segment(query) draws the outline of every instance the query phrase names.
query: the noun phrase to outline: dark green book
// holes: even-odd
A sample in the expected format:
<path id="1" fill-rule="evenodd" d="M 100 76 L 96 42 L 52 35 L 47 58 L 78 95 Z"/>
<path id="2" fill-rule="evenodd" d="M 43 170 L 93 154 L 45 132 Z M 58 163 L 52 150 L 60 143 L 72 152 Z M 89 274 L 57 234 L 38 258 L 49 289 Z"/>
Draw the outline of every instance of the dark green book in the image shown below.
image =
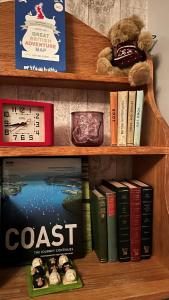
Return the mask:
<path id="1" fill-rule="evenodd" d="M 106 197 L 97 190 L 95 188 L 91 193 L 91 206 L 92 226 L 93 247 L 95 251 L 97 256 L 101 263 L 102 262 L 107 262 L 108 258 L 108 254 L 107 235 L 107 222 L 106 201 Z"/>
<path id="2" fill-rule="evenodd" d="M 107 226 L 108 244 L 108 261 L 111 262 L 116 261 L 117 259 L 117 240 L 116 215 L 116 193 L 110 189 L 103 185 L 101 185 L 97 187 L 99 191 L 106 196 L 107 208 Z"/>
<path id="3" fill-rule="evenodd" d="M 141 258 L 143 259 L 150 258 L 152 254 L 152 230 L 153 210 L 153 187 L 138 180 L 134 179 L 130 181 L 141 188 Z"/>
<path id="4" fill-rule="evenodd" d="M 117 221 L 117 236 L 118 254 L 118 258 L 121 262 L 130 260 L 130 213 L 129 192 L 129 188 L 117 181 L 111 181 L 103 180 L 103 184 L 112 190 L 116 193 Z"/>
<path id="5" fill-rule="evenodd" d="M 88 163 L 88 157 L 82 157 L 82 202 L 83 220 L 83 238 L 84 248 L 84 252 L 87 253 L 92 251 L 92 241 L 91 224 L 91 220 L 90 193 L 89 182 Z"/>

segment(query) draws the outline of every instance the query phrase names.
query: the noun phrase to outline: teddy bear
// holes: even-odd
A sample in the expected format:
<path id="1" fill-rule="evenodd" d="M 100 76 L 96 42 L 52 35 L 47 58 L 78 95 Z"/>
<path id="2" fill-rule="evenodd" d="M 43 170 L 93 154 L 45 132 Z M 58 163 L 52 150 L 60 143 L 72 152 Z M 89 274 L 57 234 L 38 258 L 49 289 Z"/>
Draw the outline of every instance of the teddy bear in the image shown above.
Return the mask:
<path id="1" fill-rule="evenodd" d="M 149 32 L 141 32 L 144 25 L 141 19 L 137 15 L 133 15 L 133 16 L 123 19 L 114 24 L 111 28 L 108 36 L 111 43 L 111 47 L 106 47 L 99 53 L 97 61 L 97 74 L 106 74 L 112 76 L 128 76 L 128 79 L 131 86 L 134 86 L 148 84 L 150 80 L 150 67 L 147 61 L 148 53 L 152 47 L 153 43 L 153 35 Z"/>

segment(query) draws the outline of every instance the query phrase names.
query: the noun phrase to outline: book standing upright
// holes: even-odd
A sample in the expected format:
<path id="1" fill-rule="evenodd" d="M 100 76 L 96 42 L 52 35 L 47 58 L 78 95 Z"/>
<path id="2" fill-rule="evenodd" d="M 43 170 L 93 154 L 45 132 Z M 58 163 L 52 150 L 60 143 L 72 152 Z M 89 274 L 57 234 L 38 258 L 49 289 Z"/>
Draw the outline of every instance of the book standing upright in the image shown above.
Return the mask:
<path id="1" fill-rule="evenodd" d="M 60 72 L 66 70 L 66 56 L 65 33 L 65 7 L 64 0 L 58 0 L 57 2 L 53 0 L 47 1 L 43 0 L 39 1 L 37 0 L 25 1 L 15 0 L 15 51 L 16 69 L 20 69 L 32 71 L 45 71 Z"/>
<path id="2" fill-rule="evenodd" d="M 116 261 L 117 259 L 117 227 L 116 222 L 117 224 L 116 200 L 116 193 L 114 192 L 110 189 L 103 185 L 101 185 L 97 187 L 100 192 L 105 195 L 106 199 L 107 207 L 107 229 L 108 249 L 108 261 L 111 262 Z"/>
<path id="3" fill-rule="evenodd" d="M 124 185 L 119 182 L 113 180 L 111 181 L 103 180 L 102 183 L 110 189 L 114 191 L 116 193 L 117 217 L 117 237 L 118 257 L 119 261 L 123 262 L 124 261 L 129 261 L 130 259 L 130 216 L 129 195 L 129 191 L 128 187 Z"/>

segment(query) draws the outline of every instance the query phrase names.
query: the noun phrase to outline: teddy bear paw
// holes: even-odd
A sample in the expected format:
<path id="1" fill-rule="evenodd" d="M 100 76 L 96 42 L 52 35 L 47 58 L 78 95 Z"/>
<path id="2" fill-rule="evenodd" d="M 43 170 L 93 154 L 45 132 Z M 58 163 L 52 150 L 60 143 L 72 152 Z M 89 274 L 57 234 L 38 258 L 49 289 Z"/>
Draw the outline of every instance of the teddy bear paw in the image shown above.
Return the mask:
<path id="1" fill-rule="evenodd" d="M 112 70 L 112 66 L 109 60 L 104 57 L 102 57 L 98 59 L 97 64 L 97 68 L 96 72 L 99 74 L 107 74 L 110 70 L 111 68 Z"/>
<path id="2" fill-rule="evenodd" d="M 150 81 L 150 68 L 147 62 L 138 62 L 140 63 L 136 63 L 130 70 L 128 75 L 128 79 L 130 83 L 131 86 L 134 86 L 148 84 Z"/>

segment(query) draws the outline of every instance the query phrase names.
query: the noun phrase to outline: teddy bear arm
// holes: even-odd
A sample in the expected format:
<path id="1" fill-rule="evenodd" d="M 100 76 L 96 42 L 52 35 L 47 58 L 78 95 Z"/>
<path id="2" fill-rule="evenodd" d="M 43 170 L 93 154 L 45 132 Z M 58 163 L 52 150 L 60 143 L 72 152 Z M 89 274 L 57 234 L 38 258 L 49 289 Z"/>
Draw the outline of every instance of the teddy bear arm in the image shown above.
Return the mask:
<path id="1" fill-rule="evenodd" d="M 152 34 L 149 32 L 141 32 L 138 38 L 138 47 L 143 50 L 146 51 L 150 50 L 152 46 L 153 41 Z"/>
<path id="2" fill-rule="evenodd" d="M 112 49 L 109 47 L 104 48 L 99 54 L 98 57 L 99 58 L 105 57 L 106 58 L 110 61 L 112 60 Z"/>

